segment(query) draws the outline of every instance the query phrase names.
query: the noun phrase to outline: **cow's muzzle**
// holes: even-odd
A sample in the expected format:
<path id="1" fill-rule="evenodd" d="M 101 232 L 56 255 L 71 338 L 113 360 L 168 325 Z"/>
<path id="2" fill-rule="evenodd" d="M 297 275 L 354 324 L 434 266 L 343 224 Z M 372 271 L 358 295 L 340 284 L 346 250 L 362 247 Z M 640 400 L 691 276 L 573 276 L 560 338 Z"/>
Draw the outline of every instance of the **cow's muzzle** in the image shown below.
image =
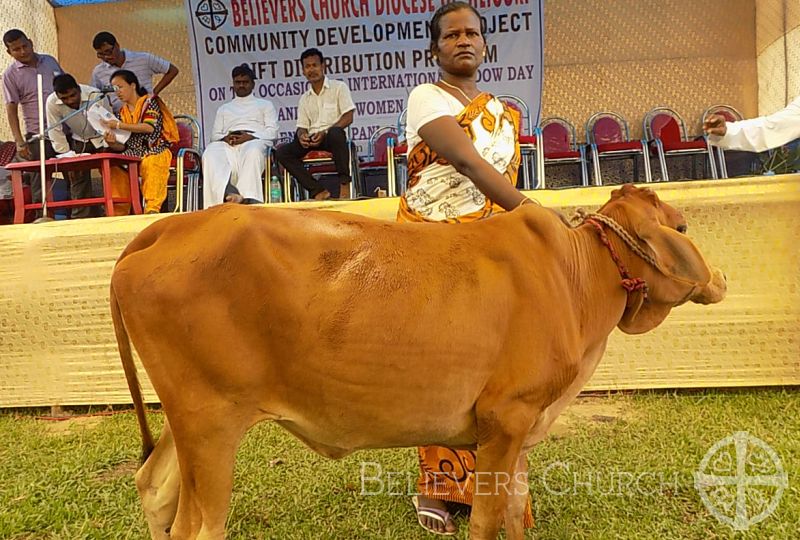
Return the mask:
<path id="1" fill-rule="evenodd" d="M 725 274 L 719 269 L 712 269 L 712 277 L 708 284 L 701 288 L 690 298 L 692 302 L 703 304 L 713 304 L 722 301 L 725 297 L 727 290 L 727 282 Z"/>

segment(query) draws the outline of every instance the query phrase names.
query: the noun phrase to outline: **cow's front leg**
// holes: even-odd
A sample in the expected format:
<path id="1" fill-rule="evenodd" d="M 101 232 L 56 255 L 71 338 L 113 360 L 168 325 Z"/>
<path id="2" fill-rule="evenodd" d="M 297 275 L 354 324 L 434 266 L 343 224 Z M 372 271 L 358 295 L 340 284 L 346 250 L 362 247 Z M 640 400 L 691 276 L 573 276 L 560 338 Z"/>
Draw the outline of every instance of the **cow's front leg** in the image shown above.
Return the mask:
<path id="1" fill-rule="evenodd" d="M 524 518 L 530 489 L 528 479 L 528 475 L 527 452 L 522 452 L 519 456 L 515 469 L 511 479 L 508 498 L 504 516 L 504 521 L 507 539 L 522 539 L 524 536 Z"/>
<path id="2" fill-rule="evenodd" d="M 169 540 L 168 532 L 173 523 L 177 509 L 180 484 L 180 473 L 178 465 L 177 455 L 169 423 L 165 422 L 161 435 L 153 451 L 135 475 L 135 483 L 141 499 L 144 513 L 147 520 L 152 540 Z"/>
<path id="3" fill-rule="evenodd" d="M 476 465 L 473 507 L 470 522 L 470 538 L 474 540 L 494 540 L 498 536 L 509 501 L 509 496 L 518 484 L 513 477 L 516 470 L 525 436 L 532 425 L 532 416 L 521 407 L 515 407 L 503 414 L 492 411 L 478 415 L 478 427 L 479 439 Z M 519 526 L 507 524 L 507 540 L 522 540 L 523 522 L 522 511 L 518 516 L 515 510 L 514 518 L 519 522 Z"/>

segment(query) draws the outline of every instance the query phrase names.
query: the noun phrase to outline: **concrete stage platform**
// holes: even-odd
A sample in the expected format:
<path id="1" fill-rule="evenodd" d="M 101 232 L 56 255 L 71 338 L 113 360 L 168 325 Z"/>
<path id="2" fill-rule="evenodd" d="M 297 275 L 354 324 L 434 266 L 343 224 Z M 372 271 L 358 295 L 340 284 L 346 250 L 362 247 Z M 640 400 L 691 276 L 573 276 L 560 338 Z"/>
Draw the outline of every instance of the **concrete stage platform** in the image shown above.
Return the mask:
<path id="1" fill-rule="evenodd" d="M 729 279 L 729 295 L 723 303 L 713 306 L 686 305 L 675 310 L 657 330 L 641 336 L 627 336 L 616 330 L 611 336 L 607 352 L 587 390 L 697 387 L 800 385 L 800 175 L 708 181 L 679 182 L 650 185 L 666 201 L 682 210 L 689 222 L 689 233 L 713 265 L 723 268 Z M 0 227 L 0 407 L 125 403 L 131 402 L 116 349 L 108 303 L 108 286 L 113 264 L 125 245 L 148 224 L 169 215 L 98 219 Z M 529 192 L 529 196 L 570 216 L 578 206 L 592 211 L 608 199 L 613 186 Z M 375 199 L 365 201 L 297 204 L 394 220 L 398 199 Z M 146 377 L 141 377 L 148 400 L 156 399 Z M 377 324 L 366 331 L 381 331 Z"/>

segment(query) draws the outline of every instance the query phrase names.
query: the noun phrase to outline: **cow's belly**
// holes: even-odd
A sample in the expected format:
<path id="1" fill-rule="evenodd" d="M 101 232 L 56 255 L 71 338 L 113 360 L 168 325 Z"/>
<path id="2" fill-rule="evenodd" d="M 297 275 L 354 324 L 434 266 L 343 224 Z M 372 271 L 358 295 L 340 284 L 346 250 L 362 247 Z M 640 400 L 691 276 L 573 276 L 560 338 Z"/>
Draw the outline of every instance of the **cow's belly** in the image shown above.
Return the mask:
<path id="1" fill-rule="evenodd" d="M 331 457 L 338 457 L 359 449 L 419 446 L 433 444 L 463 447 L 475 445 L 475 418 L 470 407 L 457 411 L 438 408 L 427 408 L 419 401 L 392 402 L 361 399 L 347 403 L 339 402 L 322 411 L 314 407 L 286 407 L 280 414 L 277 423 L 297 436 L 313 449 Z"/>
<path id="2" fill-rule="evenodd" d="M 285 388 L 278 401 L 267 396 L 263 408 L 272 412 L 280 424 L 303 440 L 313 448 L 315 444 L 348 451 L 369 448 L 404 447 L 430 444 L 471 445 L 475 440 L 474 404 L 483 385 L 481 372 L 472 373 L 471 383 L 456 374 L 456 378 L 432 383 L 429 379 L 409 371 L 396 371 L 394 375 L 377 377 L 370 366 L 362 366 L 360 370 L 351 366 L 346 378 L 341 371 L 334 374 L 329 371 L 306 374 L 303 381 L 295 381 L 293 388 Z"/>
<path id="3" fill-rule="evenodd" d="M 469 359 L 464 350 L 445 342 L 444 347 L 439 345 L 417 346 L 416 351 L 425 354 L 410 354 L 402 347 L 382 348 L 368 339 L 352 349 L 346 345 L 336 353 L 318 350 L 302 359 L 281 361 L 273 364 L 279 366 L 266 381 L 258 383 L 264 399 L 260 406 L 281 420 L 285 427 L 305 440 L 346 449 L 411 446 L 434 443 L 473 444 L 475 439 L 474 406 L 492 371 L 493 358 L 486 354 Z"/>

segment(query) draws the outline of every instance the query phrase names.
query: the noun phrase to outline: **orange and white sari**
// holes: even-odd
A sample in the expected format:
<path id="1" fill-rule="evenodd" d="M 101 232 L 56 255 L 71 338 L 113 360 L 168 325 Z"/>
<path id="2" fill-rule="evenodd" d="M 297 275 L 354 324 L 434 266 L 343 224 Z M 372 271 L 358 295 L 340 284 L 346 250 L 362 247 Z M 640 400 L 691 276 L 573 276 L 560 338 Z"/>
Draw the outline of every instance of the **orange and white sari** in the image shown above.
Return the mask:
<path id="1" fill-rule="evenodd" d="M 454 167 L 435 153 L 423 140 L 408 149 L 409 188 L 401 198 L 397 222 L 430 222 L 463 223 L 487 218 L 504 210 L 481 193 L 469 178 L 457 172 Z M 487 93 L 481 93 L 454 118 L 472 140 L 478 152 L 512 183 L 516 185 L 520 156 L 518 141 L 519 113 Z M 419 447 L 420 476 L 417 483 L 418 492 L 431 499 L 472 505 L 474 492 L 476 453 L 436 446 Z M 529 496 L 524 517 L 524 527 L 531 528 L 534 523 Z"/>
<path id="2" fill-rule="evenodd" d="M 454 167 L 435 153 L 423 140 L 408 150 L 408 165 L 409 187 L 400 200 L 398 221 L 423 221 L 459 223 L 483 219 L 503 210 L 480 192 L 470 179 L 456 171 Z M 456 120 L 473 142 L 480 155 L 497 169 L 511 184 L 516 184 L 520 158 L 520 153 L 517 136 L 519 128 L 519 113 L 508 107 L 488 93 L 481 93 L 456 116 Z"/>

